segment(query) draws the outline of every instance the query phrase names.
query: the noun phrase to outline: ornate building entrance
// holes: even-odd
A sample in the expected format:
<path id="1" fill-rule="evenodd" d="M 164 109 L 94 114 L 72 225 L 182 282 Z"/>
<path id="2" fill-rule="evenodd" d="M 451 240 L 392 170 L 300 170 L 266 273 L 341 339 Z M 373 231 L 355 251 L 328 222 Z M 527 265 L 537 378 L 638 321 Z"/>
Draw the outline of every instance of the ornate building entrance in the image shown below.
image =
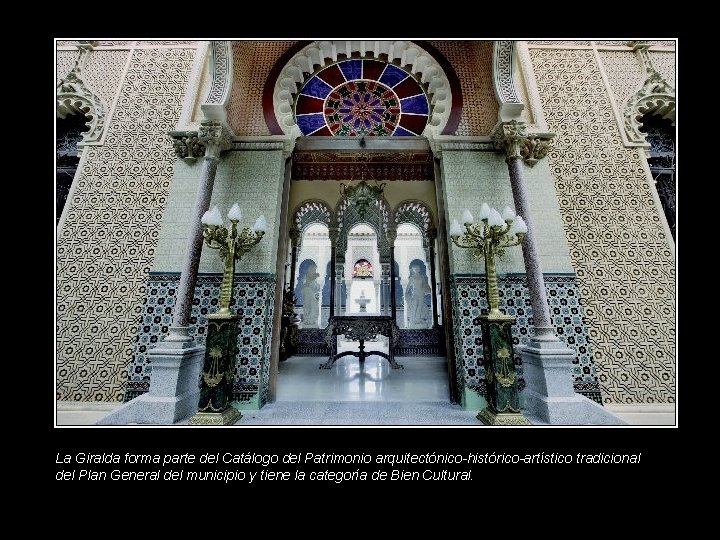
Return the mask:
<path id="1" fill-rule="evenodd" d="M 397 341 L 389 340 L 388 345 L 397 356 L 442 355 L 445 349 L 437 250 L 436 196 L 432 155 L 425 141 L 407 138 L 399 139 L 329 137 L 320 139 L 299 139 L 293 157 L 290 197 L 288 262 L 286 266 L 285 289 L 295 296 L 294 310 L 298 327 L 296 349 L 298 355 L 328 356 L 330 352 L 326 339 L 328 324 L 335 317 L 388 318 L 396 323 Z"/>

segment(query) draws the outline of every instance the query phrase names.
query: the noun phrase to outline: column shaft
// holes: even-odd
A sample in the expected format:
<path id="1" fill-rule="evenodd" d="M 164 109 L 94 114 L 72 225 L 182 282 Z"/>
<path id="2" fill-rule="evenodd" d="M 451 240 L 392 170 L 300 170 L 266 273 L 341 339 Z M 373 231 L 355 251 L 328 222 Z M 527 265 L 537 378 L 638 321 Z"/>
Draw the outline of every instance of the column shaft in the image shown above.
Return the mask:
<path id="1" fill-rule="evenodd" d="M 196 200 L 190 220 L 190 228 L 186 247 L 186 251 L 177 292 L 172 327 L 183 327 L 188 326 L 203 243 L 203 236 L 201 218 L 204 212 L 208 209 L 213 189 L 219 158 L 211 155 L 206 155 L 203 161 Z"/>
<path id="2" fill-rule="evenodd" d="M 535 229 L 528 202 L 521 162 L 521 158 L 517 156 L 506 157 L 513 195 L 517 213 L 523 217 L 527 225 L 528 231 L 522 244 L 524 261 L 533 311 L 533 320 L 535 328 L 545 328 L 552 327 L 547 299 L 546 290 L 536 243 L 534 236 Z"/>

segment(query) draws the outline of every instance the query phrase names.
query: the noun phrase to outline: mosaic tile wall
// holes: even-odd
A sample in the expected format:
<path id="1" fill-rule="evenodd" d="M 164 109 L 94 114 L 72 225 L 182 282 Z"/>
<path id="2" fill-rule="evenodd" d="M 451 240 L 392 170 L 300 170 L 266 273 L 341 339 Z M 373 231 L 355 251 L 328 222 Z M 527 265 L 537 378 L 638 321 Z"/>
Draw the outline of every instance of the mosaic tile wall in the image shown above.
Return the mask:
<path id="1" fill-rule="evenodd" d="M 244 317 L 240 323 L 242 328 L 237 342 L 239 351 L 236 360 L 234 391 L 234 399 L 243 402 L 251 402 L 259 407 L 263 406 L 267 401 L 271 344 L 272 321 L 274 304 L 275 276 L 271 274 L 242 275 L 236 274 L 230 309 Z M 178 273 L 151 273 L 145 291 L 139 323 L 136 334 L 133 356 L 128 369 L 128 378 L 125 402 L 149 390 L 152 367 L 148 351 L 166 336 L 171 323 L 179 277 Z M 199 343 L 204 345 L 207 331 L 207 314 L 217 311 L 218 307 L 222 274 L 201 274 L 198 278 L 191 314 L 189 334 Z"/>
<path id="2" fill-rule="evenodd" d="M 487 310 L 485 275 L 451 275 L 451 288 L 455 347 L 458 370 L 457 381 L 459 388 L 467 387 L 485 397 L 485 374 L 483 362 L 481 325 L 474 320 Z M 592 357 L 592 351 L 587 332 L 583 306 L 574 276 L 544 274 L 551 316 L 559 338 L 577 354 L 573 363 L 572 374 L 575 391 L 601 404 L 600 388 Z M 519 389 L 524 389 L 526 384 L 524 377 L 519 345 L 525 345 L 532 334 L 533 314 L 525 275 L 499 275 L 500 308 L 506 313 L 516 317 L 517 321 L 512 330 L 514 349 L 514 362 L 518 373 Z"/>
<path id="3" fill-rule="evenodd" d="M 270 134 L 263 116 L 262 98 L 264 85 L 271 70 L 280 57 L 294 42 L 290 41 L 238 41 L 233 44 L 234 61 L 233 68 L 235 78 L 228 106 L 228 121 L 237 136 L 261 136 Z"/>
<path id="4" fill-rule="evenodd" d="M 549 130 L 557 134 L 547 158 L 553 173 L 571 256 L 584 306 L 593 355 L 605 403 L 675 403 L 675 262 L 642 163 L 645 158 L 641 149 L 624 147 L 592 50 L 530 49 L 530 53 Z"/>
<path id="5" fill-rule="evenodd" d="M 492 77 L 492 57 L 493 41 L 431 41 L 430 43 L 440 51 L 452 65 L 456 72 L 459 79 L 463 96 L 463 108 L 460 122 L 454 135 L 463 136 L 480 136 L 489 134 L 497 121 L 498 105 L 495 95 Z"/>
<path id="6" fill-rule="evenodd" d="M 123 399 L 128 363 L 133 353 L 133 342 L 143 299 L 143 291 L 154 253 L 175 157 L 167 131 L 173 129 L 178 119 L 195 49 L 174 48 L 134 50 L 126 78 L 121 83 L 117 108 L 108 126 L 105 145 L 85 148 L 85 158 L 75 180 L 75 189 L 64 226 L 58 235 L 56 268 L 57 284 L 57 399 L 79 401 L 119 401 Z"/>

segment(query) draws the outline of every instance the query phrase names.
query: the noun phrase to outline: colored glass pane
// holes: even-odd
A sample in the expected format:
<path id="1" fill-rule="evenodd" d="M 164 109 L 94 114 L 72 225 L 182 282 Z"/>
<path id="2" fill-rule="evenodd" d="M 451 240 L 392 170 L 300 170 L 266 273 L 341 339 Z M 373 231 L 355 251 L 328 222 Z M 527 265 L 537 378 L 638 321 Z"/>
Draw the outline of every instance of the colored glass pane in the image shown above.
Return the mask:
<path id="1" fill-rule="evenodd" d="M 341 61 L 326 67 L 305 81 L 296 101 L 295 110 L 297 124 L 303 135 L 325 136 L 329 135 L 348 136 L 416 136 L 421 134 L 427 124 L 430 110 L 427 96 L 418 82 L 412 75 L 398 66 L 377 60 L 364 60 L 355 59 Z"/>

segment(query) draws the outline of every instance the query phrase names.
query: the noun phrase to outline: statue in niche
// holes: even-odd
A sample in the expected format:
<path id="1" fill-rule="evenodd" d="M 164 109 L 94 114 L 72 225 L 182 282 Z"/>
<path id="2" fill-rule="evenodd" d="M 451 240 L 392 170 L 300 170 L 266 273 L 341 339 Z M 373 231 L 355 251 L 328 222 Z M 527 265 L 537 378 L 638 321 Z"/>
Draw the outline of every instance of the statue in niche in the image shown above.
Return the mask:
<path id="1" fill-rule="evenodd" d="M 321 287 L 318 281 L 319 276 L 316 265 L 313 263 L 308 266 L 301 288 L 303 297 L 303 328 L 317 328 L 319 316 L 319 302 Z"/>
<path id="2" fill-rule="evenodd" d="M 425 296 L 431 293 L 431 289 L 426 277 L 421 274 L 421 267 L 416 264 L 411 266 L 411 273 L 405 295 L 405 307 L 407 314 L 408 328 L 426 328 L 430 327 L 430 321 L 431 317 L 430 310 L 425 301 Z"/>

